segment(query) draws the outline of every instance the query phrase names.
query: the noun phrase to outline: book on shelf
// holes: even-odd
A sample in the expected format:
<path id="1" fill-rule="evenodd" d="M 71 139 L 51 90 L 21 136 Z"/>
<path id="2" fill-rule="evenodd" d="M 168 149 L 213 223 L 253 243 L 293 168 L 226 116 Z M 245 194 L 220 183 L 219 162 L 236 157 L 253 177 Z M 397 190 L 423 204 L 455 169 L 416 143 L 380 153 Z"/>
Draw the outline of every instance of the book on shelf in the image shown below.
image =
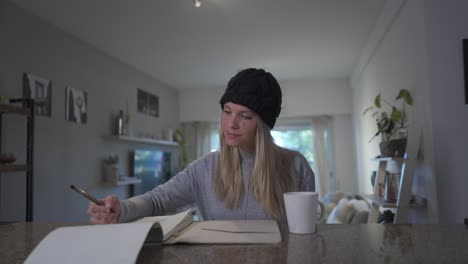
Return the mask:
<path id="1" fill-rule="evenodd" d="M 52 263 L 57 260 L 67 260 L 67 263 L 134 263 L 137 259 L 140 250 L 144 243 L 172 244 L 179 243 L 202 244 L 272 244 L 281 242 L 281 236 L 276 220 L 226 220 L 194 221 L 190 209 L 178 214 L 167 216 L 146 217 L 133 222 L 127 223 L 100 225 L 89 225 L 58 228 L 50 233 L 42 240 L 28 257 L 25 263 Z"/>

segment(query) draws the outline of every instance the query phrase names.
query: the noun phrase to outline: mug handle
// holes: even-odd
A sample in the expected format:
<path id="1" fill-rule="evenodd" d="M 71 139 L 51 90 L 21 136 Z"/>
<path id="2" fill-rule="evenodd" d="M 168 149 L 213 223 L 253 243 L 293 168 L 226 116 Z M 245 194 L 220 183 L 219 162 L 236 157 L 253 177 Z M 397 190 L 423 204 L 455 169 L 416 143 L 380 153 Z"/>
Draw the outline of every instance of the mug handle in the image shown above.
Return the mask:
<path id="1" fill-rule="evenodd" d="M 321 209 L 320 211 L 320 215 L 318 221 L 321 222 L 324 220 L 326 215 L 324 214 L 326 214 L 325 210 L 325 206 L 323 202 L 319 200 L 318 199 L 318 203 Z"/>

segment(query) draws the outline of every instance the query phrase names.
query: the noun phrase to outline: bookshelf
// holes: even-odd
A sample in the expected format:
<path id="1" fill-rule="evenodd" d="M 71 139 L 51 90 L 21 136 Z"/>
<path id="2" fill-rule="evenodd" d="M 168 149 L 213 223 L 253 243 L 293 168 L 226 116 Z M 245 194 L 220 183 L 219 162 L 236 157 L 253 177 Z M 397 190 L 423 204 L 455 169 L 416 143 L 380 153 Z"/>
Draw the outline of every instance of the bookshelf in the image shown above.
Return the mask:
<path id="1" fill-rule="evenodd" d="M 10 99 L 10 104 L 0 104 L 0 138 L 2 138 L 3 126 L 3 116 L 7 114 L 12 114 L 24 116 L 27 120 L 26 127 L 26 164 L 0 164 L 0 174 L 6 172 L 25 172 L 26 176 L 26 222 L 33 222 L 33 172 L 34 134 L 34 100 L 30 99 L 18 98 L 20 99 Z M 0 139 L 0 152 L 3 151 L 1 143 Z"/>
<path id="2" fill-rule="evenodd" d="M 371 209 L 369 214 L 368 223 L 376 223 L 379 215 L 380 209 L 389 208 L 395 213 L 394 224 L 408 223 L 408 213 L 411 208 L 422 208 L 426 207 L 426 199 L 412 195 L 412 187 L 417 161 L 417 156 L 422 130 L 415 125 L 409 132 L 406 153 L 404 158 L 396 157 L 386 157 L 372 159 L 378 163 L 378 168 L 374 184 L 373 193 L 363 195 L 371 204 Z M 395 200 L 385 200 L 383 195 L 382 188 L 385 184 L 385 178 L 388 173 L 399 175 Z"/>

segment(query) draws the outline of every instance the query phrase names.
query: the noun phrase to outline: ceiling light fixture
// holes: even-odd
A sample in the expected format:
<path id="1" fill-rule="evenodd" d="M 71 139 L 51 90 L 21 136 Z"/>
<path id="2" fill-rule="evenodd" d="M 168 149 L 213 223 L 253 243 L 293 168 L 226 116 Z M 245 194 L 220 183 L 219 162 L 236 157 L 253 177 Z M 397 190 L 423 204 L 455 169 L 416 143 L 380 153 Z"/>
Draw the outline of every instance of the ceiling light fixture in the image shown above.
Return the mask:
<path id="1" fill-rule="evenodd" d="M 199 6 L 200 8 L 201 4 L 200 0 L 193 0 L 193 2 L 194 6 L 198 8 Z"/>

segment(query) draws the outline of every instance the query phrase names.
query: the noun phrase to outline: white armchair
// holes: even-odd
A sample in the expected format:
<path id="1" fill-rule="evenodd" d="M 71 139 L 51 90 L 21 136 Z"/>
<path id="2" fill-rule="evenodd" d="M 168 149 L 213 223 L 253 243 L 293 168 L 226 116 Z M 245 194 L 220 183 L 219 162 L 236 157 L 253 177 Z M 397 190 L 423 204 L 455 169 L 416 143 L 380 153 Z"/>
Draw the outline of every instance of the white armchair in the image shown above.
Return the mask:
<path id="1" fill-rule="evenodd" d="M 367 201 L 358 195 L 351 194 L 347 194 L 340 192 L 327 194 L 322 200 L 326 207 L 326 217 L 323 223 L 338 224 L 348 224 L 367 223 L 370 205 Z"/>

